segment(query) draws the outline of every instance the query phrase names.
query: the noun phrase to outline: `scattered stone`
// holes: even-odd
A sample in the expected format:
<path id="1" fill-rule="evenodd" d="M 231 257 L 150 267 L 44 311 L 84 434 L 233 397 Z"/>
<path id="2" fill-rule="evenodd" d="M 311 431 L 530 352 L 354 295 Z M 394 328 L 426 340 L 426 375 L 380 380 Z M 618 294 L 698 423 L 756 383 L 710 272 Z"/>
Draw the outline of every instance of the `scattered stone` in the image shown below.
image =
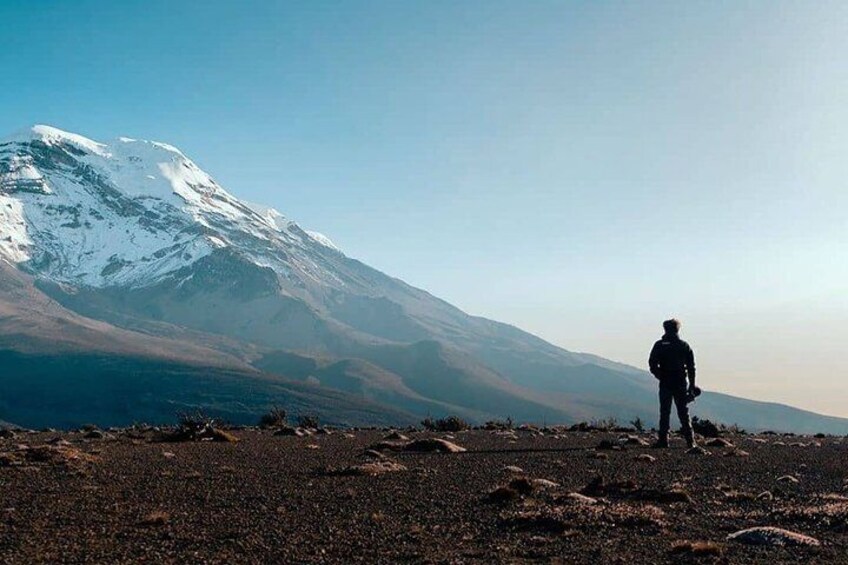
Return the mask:
<path id="1" fill-rule="evenodd" d="M 655 462 L 656 458 L 655 457 L 648 454 L 638 454 L 635 459 L 638 461 L 649 462 Z"/>
<path id="2" fill-rule="evenodd" d="M 510 465 L 503 468 L 503 471 L 513 474 L 524 474 L 524 470 L 518 466 L 514 466 Z"/>
<path id="3" fill-rule="evenodd" d="M 734 447 L 733 443 L 723 438 L 715 437 L 705 442 L 705 445 L 712 447 L 730 447 L 730 448 Z"/>
<path id="4" fill-rule="evenodd" d="M 562 485 L 553 481 L 546 479 L 537 478 L 531 480 L 533 486 L 538 488 L 545 489 L 551 489 L 558 488 Z"/>
<path id="5" fill-rule="evenodd" d="M 775 497 L 773 493 L 769 491 L 764 491 L 757 495 L 757 500 L 766 501 L 773 501 Z"/>
<path id="6" fill-rule="evenodd" d="M 710 452 L 700 446 L 696 445 L 688 449 L 684 452 L 689 455 L 710 455 Z"/>
<path id="7" fill-rule="evenodd" d="M 72 445 L 70 442 L 59 437 L 53 437 L 55 438 L 47 439 L 45 443 L 49 445 L 53 445 L 59 447 L 69 447 Z"/>
<path id="8" fill-rule="evenodd" d="M 415 440 L 403 446 L 404 451 L 430 452 L 457 453 L 468 451 L 465 448 L 446 440 L 437 438 L 427 438 Z"/>
<path id="9" fill-rule="evenodd" d="M 751 528 L 739 531 L 729 535 L 727 539 L 731 541 L 752 545 L 789 546 L 820 546 L 819 540 L 810 536 L 775 527 L 764 526 Z"/>
<path id="10" fill-rule="evenodd" d="M 748 452 L 738 448 L 733 448 L 722 454 L 726 457 L 747 457 L 751 454 Z"/>
<path id="11" fill-rule="evenodd" d="M 409 441 L 409 437 L 406 436 L 397 431 L 394 431 L 386 436 L 382 439 L 389 441 Z"/>
<path id="12" fill-rule="evenodd" d="M 598 503 L 598 499 L 576 492 L 572 492 L 567 494 L 564 498 L 579 504 L 593 505 Z"/>
<path id="13" fill-rule="evenodd" d="M 594 452 L 591 454 L 591 458 L 596 459 L 602 460 L 606 460 L 610 457 L 605 453 L 599 452 Z"/>
<path id="14" fill-rule="evenodd" d="M 625 435 L 618 440 L 625 445 L 630 445 L 641 446 L 646 447 L 650 445 L 649 442 L 637 436 L 633 435 Z"/>
<path id="15" fill-rule="evenodd" d="M 0 429 L 0 439 L 12 439 L 16 437 L 17 433 L 13 430 L 9 428 L 4 428 Z"/>
<path id="16" fill-rule="evenodd" d="M 789 484 L 797 484 L 800 482 L 799 479 L 791 475 L 785 475 L 776 479 L 778 483 L 779 482 Z"/>

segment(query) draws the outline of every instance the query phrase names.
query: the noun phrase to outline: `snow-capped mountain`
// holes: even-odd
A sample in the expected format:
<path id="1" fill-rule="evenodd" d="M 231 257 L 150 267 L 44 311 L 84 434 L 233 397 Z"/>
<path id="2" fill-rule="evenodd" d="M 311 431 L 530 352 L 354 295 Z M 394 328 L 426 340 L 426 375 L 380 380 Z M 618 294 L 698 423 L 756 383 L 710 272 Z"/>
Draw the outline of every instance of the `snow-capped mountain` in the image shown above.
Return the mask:
<path id="1" fill-rule="evenodd" d="M 0 142 L 0 256 L 54 281 L 98 287 L 119 285 L 146 286 L 212 253 L 215 249 L 234 248 L 258 265 L 266 266 L 285 277 L 303 277 L 333 281 L 317 267 L 312 255 L 317 246 L 338 250 L 325 236 L 307 232 L 272 208 L 248 204 L 232 196 L 179 150 L 168 144 L 121 137 L 108 145 L 48 126 L 38 125 Z"/>
<path id="2" fill-rule="evenodd" d="M 176 407 L 208 406 L 235 420 L 247 421 L 273 404 L 306 410 L 320 408 L 337 422 L 412 422 L 424 415 L 455 414 L 478 421 L 495 418 L 556 422 L 608 417 L 653 419 L 657 395 L 653 378 L 643 371 L 591 355 L 566 351 L 512 326 L 469 315 L 446 302 L 348 257 L 320 233 L 305 230 L 276 210 L 237 199 L 175 147 L 164 143 L 121 138 L 106 144 L 47 126 L 37 126 L 0 141 L 0 369 L 0 415 L 0 419 L 36 426 L 81 424 L 102 418 L 111 423 L 128 423 L 151 414 L 157 418 Z M 696 414 L 745 427 L 847 433 L 848 421 L 707 392 L 699 399 Z"/>

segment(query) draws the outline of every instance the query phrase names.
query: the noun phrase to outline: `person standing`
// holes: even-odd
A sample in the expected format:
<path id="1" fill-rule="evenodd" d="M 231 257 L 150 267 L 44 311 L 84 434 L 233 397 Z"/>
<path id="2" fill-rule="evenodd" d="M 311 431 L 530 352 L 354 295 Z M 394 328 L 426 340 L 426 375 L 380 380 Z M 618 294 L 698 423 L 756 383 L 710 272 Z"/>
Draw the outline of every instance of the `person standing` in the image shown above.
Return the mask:
<path id="1" fill-rule="evenodd" d="M 654 344 L 650 354 L 649 361 L 650 371 L 659 382 L 659 401 L 660 405 L 659 436 L 653 447 L 667 448 L 672 403 L 675 405 L 683 434 L 690 449 L 696 446 L 688 409 L 687 396 L 695 392 L 695 364 L 693 349 L 679 337 L 681 322 L 675 318 L 663 322 L 664 336 Z"/>

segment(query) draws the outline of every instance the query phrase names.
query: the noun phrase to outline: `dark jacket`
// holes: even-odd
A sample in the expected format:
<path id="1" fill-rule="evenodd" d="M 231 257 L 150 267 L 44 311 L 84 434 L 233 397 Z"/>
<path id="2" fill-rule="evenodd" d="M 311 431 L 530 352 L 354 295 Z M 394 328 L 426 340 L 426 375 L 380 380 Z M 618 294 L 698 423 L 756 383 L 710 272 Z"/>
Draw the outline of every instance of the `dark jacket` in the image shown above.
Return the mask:
<path id="1" fill-rule="evenodd" d="M 691 383 L 695 380 L 695 368 L 694 353 L 690 346 L 676 335 L 665 334 L 662 338 L 654 344 L 649 357 L 649 365 L 651 373 L 659 380 L 661 385 L 673 387 L 685 386 L 687 375 Z"/>

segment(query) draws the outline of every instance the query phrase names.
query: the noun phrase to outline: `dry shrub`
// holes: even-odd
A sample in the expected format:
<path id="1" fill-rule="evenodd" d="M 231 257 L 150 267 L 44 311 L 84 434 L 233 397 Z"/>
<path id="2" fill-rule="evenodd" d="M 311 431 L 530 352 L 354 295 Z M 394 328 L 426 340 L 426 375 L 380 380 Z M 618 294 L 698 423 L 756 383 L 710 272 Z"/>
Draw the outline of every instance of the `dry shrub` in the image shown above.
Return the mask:
<path id="1" fill-rule="evenodd" d="M 0 466 L 46 465 L 67 466 L 77 466 L 96 461 L 96 457 L 69 445 L 40 445 L 38 446 L 23 446 L 14 450 L 0 453 Z"/>
<path id="2" fill-rule="evenodd" d="M 298 419 L 298 426 L 302 428 L 309 429 L 316 429 L 320 427 L 320 424 L 317 416 L 311 415 L 301 415 Z"/>
<path id="3" fill-rule="evenodd" d="M 756 500 L 757 496 L 750 492 L 735 490 L 726 490 L 722 491 L 726 500 L 729 502 L 735 502 L 739 503 L 750 502 Z"/>
<path id="4" fill-rule="evenodd" d="M 514 427 L 514 422 L 510 416 L 505 420 L 492 420 L 488 421 L 483 425 L 483 429 L 490 431 L 503 431 L 512 430 Z"/>
<path id="5" fill-rule="evenodd" d="M 287 413 L 284 409 L 274 406 L 270 411 L 260 417 L 259 426 L 265 428 L 274 428 L 287 426 Z"/>
<path id="6" fill-rule="evenodd" d="M 707 541 L 679 541 L 672 544 L 671 553 L 678 555 L 685 554 L 695 556 L 720 556 L 722 552 L 722 548 L 718 543 Z"/>
<path id="7" fill-rule="evenodd" d="M 692 503 L 691 497 L 685 490 L 679 489 L 662 490 L 654 489 L 639 489 L 631 494 L 630 497 L 637 500 L 668 504 L 675 503 Z"/>
<path id="8" fill-rule="evenodd" d="M 626 496 L 631 494 L 639 488 L 634 481 L 630 480 L 607 482 L 602 475 L 598 475 L 591 480 L 589 484 L 580 491 L 584 495 L 595 497 L 602 496 Z"/>
<path id="9" fill-rule="evenodd" d="M 446 432 L 456 432 L 466 430 L 471 427 L 469 423 L 457 416 L 449 416 L 445 418 L 433 420 L 432 418 L 427 418 L 421 422 L 422 427 L 429 431 Z"/>
<path id="10" fill-rule="evenodd" d="M 388 461 L 378 461 L 345 467 L 340 469 L 331 468 L 325 469 L 323 474 L 331 476 L 374 476 L 388 473 L 406 471 L 407 467 L 399 463 Z"/>
<path id="11" fill-rule="evenodd" d="M 515 490 L 507 486 L 501 486 L 488 493 L 487 500 L 490 502 L 501 504 L 512 502 L 519 499 L 520 497 L 519 493 Z"/>
<path id="12" fill-rule="evenodd" d="M 547 533 L 562 534 L 570 529 L 571 525 L 563 515 L 550 511 L 550 509 L 543 510 L 525 511 L 512 514 L 501 522 L 507 528 L 522 532 L 542 532 Z"/>
<path id="13" fill-rule="evenodd" d="M 179 413 L 179 425 L 174 429 L 159 436 L 158 441 L 173 442 L 210 441 L 234 443 L 239 441 L 237 437 L 230 433 L 215 427 L 213 419 L 199 411 L 194 413 Z"/>
<path id="14" fill-rule="evenodd" d="M 603 476 L 598 475 L 580 491 L 581 494 L 592 497 L 608 497 L 667 504 L 674 503 L 691 503 L 692 499 L 686 491 L 679 487 L 664 490 L 640 487 L 632 480 L 606 482 Z"/>
<path id="15" fill-rule="evenodd" d="M 665 513 L 658 507 L 647 504 L 587 504 L 574 501 L 563 505 L 551 506 L 546 505 L 529 510 L 509 512 L 502 516 L 502 526 L 520 531 L 536 531 L 562 533 L 570 529 L 588 529 L 593 530 L 600 525 L 622 527 L 646 527 L 661 528 L 665 526 Z"/>
<path id="16" fill-rule="evenodd" d="M 826 527 L 837 529 L 843 531 L 848 529 L 848 502 L 842 501 L 829 501 L 822 499 L 824 503 L 803 506 L 801 505 L 789 505 L 773 510 L 772 514 L 794 522 L 799 522 L 814 523 Z"/>
<path id="17" fill-rule="evenodd" d="M 508 487 L 522 495 L 527 495 L 531 494 L 534 490 L 535 486 L 532 481 L 525 477 L 514 478 L 509 484 Z"/>
<path id="18" fill-rule="evenodd" d="M 160 510 L 152 512 L 147 515 L 140 521 L 140 525 L 145 526 L 163 526 L 167 524 L 170 520 L 170 515 L 166 512 Z"/>

